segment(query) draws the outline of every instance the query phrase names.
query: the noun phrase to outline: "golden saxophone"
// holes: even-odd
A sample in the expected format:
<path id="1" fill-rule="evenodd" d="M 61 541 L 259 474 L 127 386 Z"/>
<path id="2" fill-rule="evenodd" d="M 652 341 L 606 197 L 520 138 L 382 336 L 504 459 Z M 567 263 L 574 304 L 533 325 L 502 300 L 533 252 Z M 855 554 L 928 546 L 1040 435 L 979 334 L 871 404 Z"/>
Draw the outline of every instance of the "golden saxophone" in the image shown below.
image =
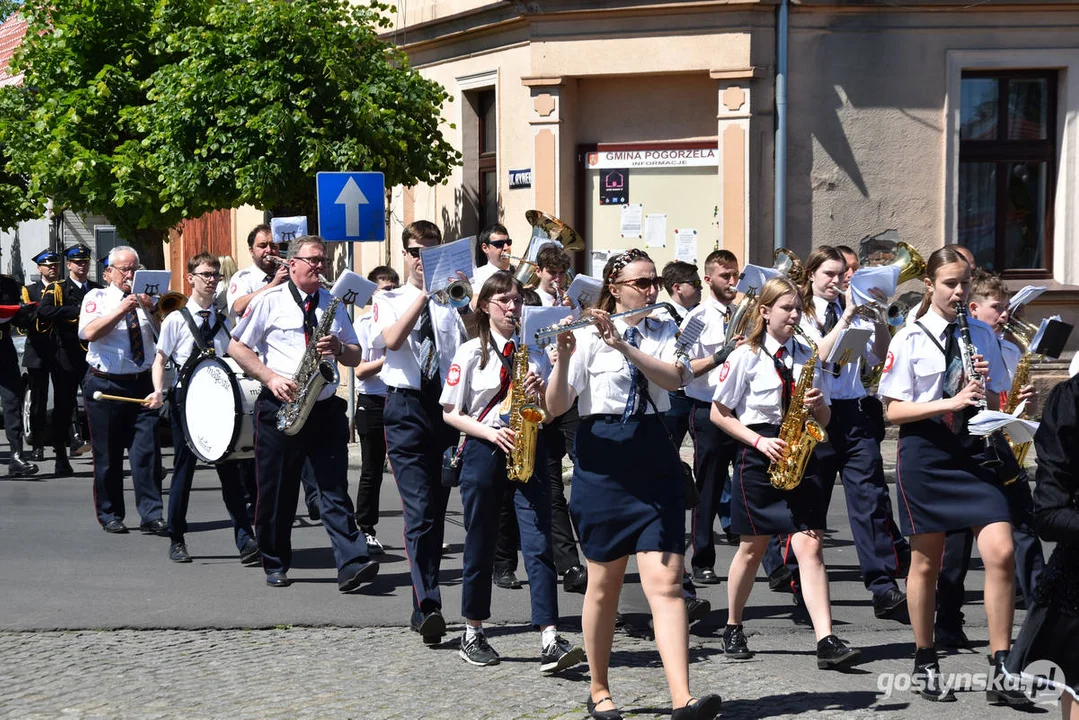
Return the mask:
<path id="1" fill-rule="evenodd" d="M 804 405 L 805 393 L 812 387 L 818 356 L 817 345 L 796 325 L 795 332 L 811 347 L 811 355 L 804 365 L 780 428 L 778 438 L 788 443 L 779 461 L 770 464 L 768 472 L 771 483 L 775 488 L 782 490 L 792 490 L 800 484 L 808 462 L 816 445 L 827 440 L 827 434 L 824 428 L 810 416 L 810 412 Z"/>
<path id="2" fill-rule="evenodd" d="M 545 410 L 525 396 L 524 385 L 529 372 L 529 352 L 527 344 L 522 341 L 513 356 L 513 374 L 510 392 L 510 428 L 514 433 L 514 444 L 512 452 L 507 454 L 507 476 L 511 481 L 528 482 L 533 475 L 536 446 L 539 425 L 548 418 Z"/>
<path id="3" fill-rule="evenodd" d="M 1019 394 L 1022 388 L 1030 383 L 1031 364 L 1036 360 L 1040 360 L 1040 356 L 1031 351 L 1031 343 L 1038 329 L 1016 318 L 1011 318 L 1005 326 L 1006 332 L 1010 333 L 1022 352 L 1016 368 L 1011 388 L 1008 394 L 1008 399 L 1001 411 L 1012 414 L 1019 405 Z M 1033 442 L 1016 443 L 1004 432 L 1010 448 L 1019 466 L 1023 467 L 1031 446 Z M 1003 483 L 1007 485 L 1016 480 L 1018 476 Z"/>

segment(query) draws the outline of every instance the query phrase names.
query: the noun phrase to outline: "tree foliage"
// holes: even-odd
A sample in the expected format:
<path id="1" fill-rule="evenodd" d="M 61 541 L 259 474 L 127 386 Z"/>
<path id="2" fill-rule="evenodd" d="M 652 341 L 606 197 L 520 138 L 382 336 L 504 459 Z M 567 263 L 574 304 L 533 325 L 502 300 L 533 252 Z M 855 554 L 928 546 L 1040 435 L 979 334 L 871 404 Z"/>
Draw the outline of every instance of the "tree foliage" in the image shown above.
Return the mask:
<path id="1" fill-rule="evenodd" d="M 50 0 L 25 8 L 30 27 L 13 67 L 25 73 L 24 90 L 0 95 L 0 140 L 10 151 L 9 171 L 30 177 L 30 192 L 51 196 L 58 206 L 107 216 L 130 238 L 139 230 L 158 232 L 209 210 L 249 203 L 262 207 L 313 208 L 315 172 L 322 170 L 382 170 L 389 185 L 444 181 L 460 158 L 439 133 L 444 89 L 409 69 L 403 55 L 377 38 L 378 28 L 386 26 L 385 5 L 353 6 L 345 0 Z"/>

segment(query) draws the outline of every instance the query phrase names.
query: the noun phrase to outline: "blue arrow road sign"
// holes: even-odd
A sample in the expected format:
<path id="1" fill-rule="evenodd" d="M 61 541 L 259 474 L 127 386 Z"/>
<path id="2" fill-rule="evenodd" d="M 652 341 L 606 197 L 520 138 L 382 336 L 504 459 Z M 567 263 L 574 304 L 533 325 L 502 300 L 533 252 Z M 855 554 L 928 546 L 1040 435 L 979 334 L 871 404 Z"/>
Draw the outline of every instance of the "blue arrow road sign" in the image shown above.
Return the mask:
<path id="1" fill-rule="evenodd" d="M 319 172 L 316 176 L 317 200 L 319 219 L 319 233 L 326 241 L 385 241 L 385 192 L 384 175 L 380 172 Z"/>

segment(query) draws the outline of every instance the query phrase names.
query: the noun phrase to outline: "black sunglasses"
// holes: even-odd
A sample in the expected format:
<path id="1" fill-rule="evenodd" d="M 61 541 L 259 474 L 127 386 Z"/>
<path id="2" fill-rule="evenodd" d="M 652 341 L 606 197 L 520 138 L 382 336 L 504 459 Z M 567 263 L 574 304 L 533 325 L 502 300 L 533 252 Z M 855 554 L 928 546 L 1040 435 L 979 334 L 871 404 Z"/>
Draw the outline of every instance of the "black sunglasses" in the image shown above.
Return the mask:
<path id="1" fill-rule="evenodd" d="M 502 249 L 508 245 L 512 247 L 513 241 L 507 238 L 506 240 L 490 240 L 485 244 L 488 244 L 499 249 Z"/>
<path id="2" fill-rule="evenodd" d="M 409 247 L 404 249 L 406 253 L 407 253 L 413 258 L 419 258 L 421 248 L 417 247 Z"/>
<path id="3" fill-rule="evenodd" d="M 614 284 L 627 285 L 631 285 L 641 291 L 646 291 L 653 287 L 658 289 L 662 285 L 663 279 L 658 276 L 654 277 L 644 277 L 618 281 Z"/>

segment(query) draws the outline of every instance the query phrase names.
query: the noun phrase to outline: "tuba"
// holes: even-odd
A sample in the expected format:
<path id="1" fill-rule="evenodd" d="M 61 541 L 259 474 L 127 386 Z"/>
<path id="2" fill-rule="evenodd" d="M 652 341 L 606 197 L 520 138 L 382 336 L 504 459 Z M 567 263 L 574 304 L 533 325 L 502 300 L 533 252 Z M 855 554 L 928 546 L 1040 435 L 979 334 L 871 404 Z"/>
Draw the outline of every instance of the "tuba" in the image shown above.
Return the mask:
<path id="1" fill-rule="evenodd" d="M 318 325 L 312 333 L 299 365 L 293 377 L 300 390 L 293 400 L 282 404 L 277 413 L 277 429 L 287 435 L 292 436 L 297 434 L 302 430 L 319 395 L 326 384 L 339 382 L 339 372 L 335 363 L 325 360 L 316 348 L 319 340 L 329 334 L 341 299 L 334 294 Z M 326 288 L 330 283 L 320 276 L 320 282 Z"/>
<path id="2" fill-rule="evenodd" d="M 522 338 L 513 358 L 513 374 L 510 391 L 510 428 L 514 433 L 514 444 L 512 452 L 507 454 L 506 461 L 507 476 L 509 480 L 528 483 L 534 472 L 534 464 L 539 425 L 548 419 L 546 411 L 539 405 L 533 402 L 525 396 L 524 385 L 529 372 L 529 352 L 527 343 Z"/>
<path id="3" fill-rule="evenodd" d="M 188 298 L 182 293 L 173 291 L 163 294 L 158 300 L 157 306 L 154 312 L 154 317 L 157 321 L 159 325 L 171 313 L 182 308 L 187 304 Z"/>
<path id="4" fill-rule="evenodd" d="M 795 326 L 795 332 L 811 348 L 811 355 L 804 365 L 777 437 L 788 444 L 779 462 L 770 463 L 768 473 L 772 486 L 781 490 L 792 490 L 800 484 L 808 462 L 817 444 L 827 440 L 827 434 L 824 428 L 810 416 L 810 412 L 804 405 L 805 394 L 812 385 L 818 357 L 817 346 L 806 335 L 800 327 Z"/>

